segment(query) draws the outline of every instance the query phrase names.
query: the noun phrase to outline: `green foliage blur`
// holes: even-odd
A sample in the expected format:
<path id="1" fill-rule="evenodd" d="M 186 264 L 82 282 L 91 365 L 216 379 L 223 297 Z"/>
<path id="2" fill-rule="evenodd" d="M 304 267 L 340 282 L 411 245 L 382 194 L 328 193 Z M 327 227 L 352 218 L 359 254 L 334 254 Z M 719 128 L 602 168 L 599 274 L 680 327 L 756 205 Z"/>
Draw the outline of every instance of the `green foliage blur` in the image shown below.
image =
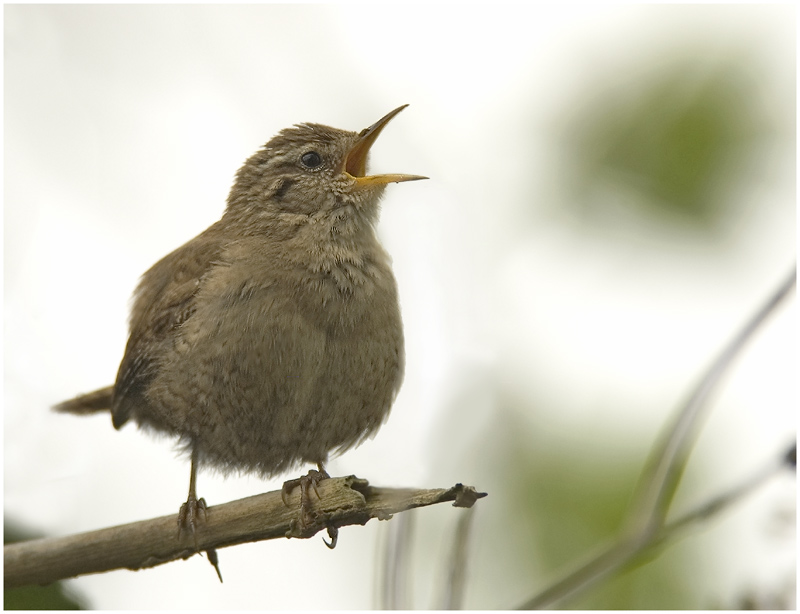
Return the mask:
<path id="1" fill-rule="evenodd" d="M 689 226 L 701 231 L 713 231 L 724 224 L 742 181 L 751 181 L 760 147 L 774 136 L 772 125 L 759 109 L 758 83 L 751 73 L 752 66 L 739 58 L 733 60 L 702 61 L 709 53 L 696 48 L 690 57 L 667 57 L 648 70 L 593 93 L 565 119 L 564 144 L 569 165 L 569 199 L 583 215 L 594 217 L 603 214 L 610 200 L 639 211 L 640 215 L 657 217 L 661 223 Z"/>

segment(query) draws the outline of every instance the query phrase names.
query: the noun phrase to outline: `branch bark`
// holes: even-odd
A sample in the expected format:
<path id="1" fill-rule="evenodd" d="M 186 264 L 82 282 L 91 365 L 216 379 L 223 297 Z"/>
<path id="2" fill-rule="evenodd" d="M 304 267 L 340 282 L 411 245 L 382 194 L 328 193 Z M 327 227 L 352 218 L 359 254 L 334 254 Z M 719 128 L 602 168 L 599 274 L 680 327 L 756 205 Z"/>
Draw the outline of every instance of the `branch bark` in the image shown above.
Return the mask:
<path id="1" fill-rule="evenodd" d="M 470 507 L 487 493 L 478 493 L 474 488 L 458 484 L 448 489 L 395 489 L 370 486 L 367 480 L 349 476 L 323 480 L 318 484 L 319 499 L 312 493 L 312 523 L 304 527 L 299 520 L 300 489 L 295 489 L 289 498 L 290 507 L 283 504 L 280 491 L 270 492 L 208 508 L 206 520 L 198 528 L 194 539 L 185 535 L 179 539 L 176 514 L 65 537 L 39 539 L 4 546 L 4 585 L 6 589 L 35 584 L 47 584 L 61 579 L 124 568 L 135 570 L 152 567 L 175 560 L 188 558 L 198 552 L 249 542 L 288 537 L 309 538 L 324 528 L 363 525 L 371 519 L 387 520 L 394 514 L 415 508 L 450 501 L 457 507 Z"/>

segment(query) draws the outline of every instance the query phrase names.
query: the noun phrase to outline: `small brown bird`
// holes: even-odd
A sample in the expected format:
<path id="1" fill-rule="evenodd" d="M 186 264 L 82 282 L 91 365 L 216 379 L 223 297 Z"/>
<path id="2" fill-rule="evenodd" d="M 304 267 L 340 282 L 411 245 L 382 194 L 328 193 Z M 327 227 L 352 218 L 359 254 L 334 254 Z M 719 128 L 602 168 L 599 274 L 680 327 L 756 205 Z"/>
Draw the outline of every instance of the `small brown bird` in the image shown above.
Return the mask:
<path id="1" fill-rule="evenodd" d="M 114 385 L 64 402 L 54 409 L 81 415 L 110 409 L 115 429 L 132 419 L 143 427 L 178 436 L 191 461 L 189 497 L 179 516 L 179 527 L 193 531 L 199 514 L 205 514 L 205 502 L 195 496 L 197 466 L 209 466 L 224 472 L 242 471 L 273 477 L 303 463 L 317 464 L 314 480 L 327 476 L 323 467 L 330 454 L 343 452 L 374 434 L 387 417 L 404 375 L 404 340 L 396 286 L 388 256 L 375 235 L 380 198 L 387 184 L 427 178 L 401 174 L 366 175 L 367 154 L 381 131 L 407 105 L 403 105 L 358 134 L 313 123 L 285 129 L 249 158 L 237 174 L 220 221 L 158 262 L 142 276 L 134 297 L 127 347 Z"/>

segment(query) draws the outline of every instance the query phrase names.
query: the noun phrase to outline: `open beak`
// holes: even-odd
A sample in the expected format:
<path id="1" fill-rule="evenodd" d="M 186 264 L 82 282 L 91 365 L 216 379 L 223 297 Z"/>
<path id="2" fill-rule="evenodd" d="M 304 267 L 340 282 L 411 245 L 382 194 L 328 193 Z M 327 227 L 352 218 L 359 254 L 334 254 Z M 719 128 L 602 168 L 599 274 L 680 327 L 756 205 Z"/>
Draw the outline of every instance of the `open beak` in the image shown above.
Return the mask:
<path id="1" fill-rule="evenodd" d="M 360 133 L 356 143 L 347 155 L 344 164 L 343 172 L 353 177 L 359 186 L 364 186 L 427 179 L 423 176 L 403 174 L 388 174 L 365 176 L 366 170 L 366 160 L 370 148 L 389 121 L 405 108 L 407 104 L 397 108 L 386 115 L 374 124 Z"/>

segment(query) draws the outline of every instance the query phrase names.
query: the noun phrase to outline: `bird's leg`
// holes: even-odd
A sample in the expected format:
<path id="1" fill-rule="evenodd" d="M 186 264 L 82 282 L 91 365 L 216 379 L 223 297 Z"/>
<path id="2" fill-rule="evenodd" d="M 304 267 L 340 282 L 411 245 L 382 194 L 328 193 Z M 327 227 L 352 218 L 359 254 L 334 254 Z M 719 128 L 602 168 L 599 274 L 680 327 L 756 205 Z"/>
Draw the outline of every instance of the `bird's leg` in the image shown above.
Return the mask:
<path id="1" fill-rule="evenodd" d="M 318 499 L 320 498 L 317 485 L 321 481 L 330 477 L 321 461 L 317 463 L 318 470 L 310 470 L 307 475 L 284 482 L 281 494 L 284 504 L 288 507 L 289 503 L 287 498 L 295 488 L 299 486 L 301 491 L 300 500 L 301 523 L 305 527 L 312 523 L 313 519 L 310 514 L 311 502 L 310 492 L 312 487 Z"/>
<path id="2" fill-rule="evenodd" d="M 202 517 L 202 521 L 206 521 L 207 511 L 207 505 L 203 498 L 198 499 L 196 495 L 196 477 L 198 461 L 197 448 L 193 446 L 191 459 L 190 480 L 189 491 L 187 501 L 181 506 L 178 517 L 178 534 L 179 540 L 185 533 L 189 533 L 194 539 L 195 549 L 197 549 L 197 541 L 196 528 Z"/>
<path id="3" fill-rule="evenodd" d="M 193 446 L 192 450 L 190 476 L 190 483 L 187 501 L 181 506 L 178 517 L 178 538 L 181 539 L 185 533 L 190 533 L 194 541 L 195 550 L 199 552 L 196 529 L 198 524 L 207 520 L 207 505 L 203 497 L 198 499 L 196 495 L 196 478 L 198 459 L 196 448 Z M 222 580 L 216 549 L 211 548 L 206 551 L 209 561 L 215 569 L 220 581 Z"/>

